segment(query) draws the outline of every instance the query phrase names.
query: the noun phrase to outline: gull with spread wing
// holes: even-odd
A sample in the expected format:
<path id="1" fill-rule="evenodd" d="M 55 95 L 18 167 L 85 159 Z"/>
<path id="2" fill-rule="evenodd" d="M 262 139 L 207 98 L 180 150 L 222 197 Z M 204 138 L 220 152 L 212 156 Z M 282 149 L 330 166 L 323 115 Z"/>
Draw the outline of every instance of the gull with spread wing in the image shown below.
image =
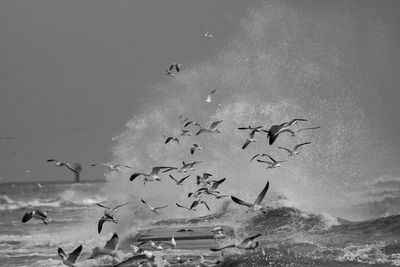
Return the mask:
<path id="1" fill-rule="evenodd" d="M 262 209 L 262 208 L 261 204 L 268 190 L 269 186 L 269 181 L 267 181 L 267 183 L 263 189 L 259 194 L 254 202 L 255 203 L 249 203 L 242 200 L 233 196 L 231 196 L 231 199 L 236 203 L 240 205 L 243 205 L 249 208 L 250 211 L 257 211 Z"/>

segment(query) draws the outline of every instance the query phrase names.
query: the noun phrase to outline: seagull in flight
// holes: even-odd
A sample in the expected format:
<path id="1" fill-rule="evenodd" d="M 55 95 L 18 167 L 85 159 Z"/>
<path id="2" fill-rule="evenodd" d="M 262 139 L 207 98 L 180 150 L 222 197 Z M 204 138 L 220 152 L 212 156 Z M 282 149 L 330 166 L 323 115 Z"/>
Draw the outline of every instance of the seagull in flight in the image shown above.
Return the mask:
<path id="1" fill-rule="evenodd" d="M 191 154 L 193 155 L 195 151 L 200 151 L 198 152 L 203 151 L 203 148 L 197 144 L 193 144 L 192 148 L 190 150 Z"/>
<path id="2" fill-rule="evenodd" d="M 201 176 L 197 175 L 197 185 L 204 184 L 202 185 L 207 186 L 207 183 L 210 176 L 212 176 L 212 174 L 208 173 L 203 173 L 203 175 Z"/>
<path id="3" fill-rule="evenodd" d="M 188 130 L 182 129 L 180 135 L 181 136 L 191 136 L 191 132 Z"/>
<path id="4" fill-rule="evenodd" d="M 48 159 L 47 162 L 56 162 L 56 166 L 61 167 L 65 166 L 66 167 L 70 170 L 76 173 L 78 173 L 78 171 L 73 168 L 70 163 L 67 163 L 59 161 L 55 159 Z"/>
<path id="5" fill-rule="evenodd" d="M 169 136 L 171 137 L 167 137 L 165 141 L 165 144 L 167 144 L 171 141 L 175 141 L 178 145 L 180 141 L 177 137 L 173 137 Z"/>
<path id="6" fill-rule="evenodd" d="M 204 204 L 209 211 L 210 211 L 210 209 L 208 205 L 205 201 L 201 200 L 197 200 L 193 201 L 190 207 L 190 210 L 195 210 L 196 207 L 201 204 Z"/>
<path id="7" fill-rule="evenodd" d="M 208 31 L 207 30 L 204 34 L 205 37 L 209 38 L 213 38 L 215 36 L 213 34 Z"/>
<path id="8" fill-rule="evenodd" d="M 95 259 L 107 255 L 112 257 L 115 258 L 115 257 L 120 258 L 120 255 L 118 250 L 119 240 L 120 242 L 119 237 L 117 234 L 118 233 L 114 233 L 110 240 L 107 241 L 104 247 L 95 247 L 93 250 L 91 256 L 87 259 Z"/>
<path id="9" fill-rule="evenodd" d="M 263 131 L 268 133 L 267 136 L 267 138 L 269 139 L 269 143 L 271 146 L 281 133 L 288 132 L 292 134 L 292 136 L 295 136 L 295 132 L 288 128 L 290 126 L 283 126 L 287 123 L 282 123 L 284 124 L 276 125 L 272 125 L 269 130 L 263 130 Z"/>
<path id="10" fill-rule="evenodd" d="M 128 204 L 130 202 L 127 202 L 122 204 L 115 206 L 117 207 L 111 208 L 110 208 L 99 203 L 96 203 L 97 206 L 104 208 L 104 216 L 111 218 L 109 219 L 114 219 L 114 214 L 117 210 L 119 208 L 124 206 Z"/>
<path id="11" fill-rule="evenodd" d="M 200 130 L 195 134 L 198 135 L 202 133 L 209 132 L 207 133 L 217 132 L 215 133 L 220 133 L 220 132 L 217 128 L 218 125 L 222 122 L 224 121 L 222 120 L 218 120 L 220 121 L 216 121 L 211 124 L 208 128 L 200 128 Z"/>
<path id="12" fill-rule="evenodd" d="M 297 149 L 302 146 L 304 145 L 311 144 L 311 142 L 304 142 L 306 143 L 302 143 L 298 144 L 291 150 L 287 148 L 279 146 L 278 149 L 282 149 L 287 151 L 289 156 L 293 156 L 298 154 L 298 153 Z"/>
<path id="13" fill-rule="evenodd" d="M 132 181 L 139 176 L 142 175 L 144 176 L 144 183 L 157 180 L 157 181 L 161 181 L 161 177 L 158 176 L 159 171 L 163 169 L 172 169 L 176 167 L 169 167 L 159 166 L 157 167 L 153 167 L 151 173 L 148 174 L 144 173 L 136 172 L 138 173 L 133 173 L 130 178 L 130 181 Z"/>
<path id="14" fill-rule="evenodd" d="M 26 223 L 28 221 L 33 218 L 35 219 L 42 220 L 44 224 L 48 225 L 47 224 L 47 220 L 46 222 L 47 216 L 46 212 L 42 211 L 38 209 L 37 209 L 29 212 L 25 213 L 22 219 L 22 223 Z"/>
<path id="15" fill-rule="evenodd" d="M 74 251 L 67 255 L 63 250 L 62 248 L 58 248 L 58 254 L 61 258 L 63 263 L 67 266 L 74 267 L 76 266 L 75 263 L 79 257 L 81 253 L 82 249 L 82 245 L 81 245 L 74 250 Z"/>
<path id="16" fill-rule="evenodd" d="M 215 89 L 211 91 L 208 95 L 206 100 L 205 101 L 205 102 L 210 103 L 212 102 L 211 95 L 215 93 L 217 91 Z"/>
<path id="17" fill-rule="evenodd" d="M 265 155 L 272 161 L 265 161 L 258 159 L 256 160 L 259 162 L 266 163 L 270 166 L 267 167 L 267 169 L 278 168 L 276 167 L 281 167 L 281 164 L 279 163 L 285 162 L 287 161 L 277 161 L 270 156 L 269 155 Z"/>
<path id="18" fill-rule="evenodd" d="M 246 238 L 239 242 L 219 248 L 212 248 L 209 250 L 214 251 L 218 251 L 222 250 L 226 248 L 230 248 L 234 247 L 247 250 L 254 249 L 259 245 L 259 242 L 252 243 L 253 240 L 258 237 L 262 235 L 261 234 L 257 234 L 257 235 Z"/>
<path id="19" fill-rule="evenodd" d="M 200 130 L 202 128 L 200 124 L 198 122 L 192 121 L 187 121 L 184 125 L 184 127 L 187 127 L 191 125 L 200 127 Z"/>
<path id="20" fill-rule="evenodd" d="M 249 134 L 249 138 L 247 138 L 245 143 L 243 144 L 242 149 L 245 149 L 250 143 L 255 142 L 256 142 L 255 138 L 255 134 L 256 132 L 260 132 L 260 130 L 256 129 L 252 130 Z"/>
<path id="21" fill-rule="evenodd" d="M 176 71 L 179 72 L 180 72 L 181 67 L 182 69 L 182 64 L 176 63 L 174 63 L 170 65 L 169 71 L 171 71 L 175 68 Z"/>
<path id="22" fill-rule="evenodd" d="M 90 165 L 93 166 L 102 166 L 106 167 L 111 171 L 115 171 L 119 173 L 120 172 L 120 168 L 126 168 L 133 169 L 133 167 L 125 165 L 117 164 L 114 165 L 106 163 L 97 163 L 95 164 Z"/>
<path id="23" fill-rule="evenodd" d="M 262 209 L 262 208 L 261 204 L 268 190 L 269 186 L 269 181 L 267 181 L 267 183 L 263 189 L 259 194 L 253 204 L 244 201 L 233 196 L 231 196 L 231 199 L 236 203 L 240 205 L 243 205 L 249 208 L 250 211 L 257 211 Z"/>
<path id="24" fill-rule="evenodd" d="M 183 164 L 181 168 L 173 167 L 169 168 L 163 171 L 163 173 L 173 170 L 177 170 L 177 172 L 181 173 L 185 173 L 189 170 L 192 171 L 196 170 L 194 169 L 194 165 L 201 163 L 203 161 L 196 161 L 189 163 L 185 163 L 183 160 L 182 164 Z"/>
<path id="25" fill-rule="evenodd" d="M 190 178 L 190 174 L 184 177 L 179 180 L 178 180 L 171 175 L 168 176 L 175 181 L 177 185 L 183 185 L 183 181 L 187 179 L 189 176 Z"/>
<path id="26" fill-rule="evenodd" d="M 154 207 L 153 207 L 145 201 L 146 200 L 141 199 L 141 202 L 145 204 L 151 211 L 157 214 L 158 214 L 158 210 L 161 209 L 168 207 L 169 206 Z"/>
<path id="27" fill-rule="evenodd" d="M 105 216 L 102 216 L 98 222 L 98 233 L 100 234 L 104 223 L 107 222 L 111 222 L 118 223 L 118 220 L 113 217 L 107 216 L 108 215 L 103 215 Z"/>

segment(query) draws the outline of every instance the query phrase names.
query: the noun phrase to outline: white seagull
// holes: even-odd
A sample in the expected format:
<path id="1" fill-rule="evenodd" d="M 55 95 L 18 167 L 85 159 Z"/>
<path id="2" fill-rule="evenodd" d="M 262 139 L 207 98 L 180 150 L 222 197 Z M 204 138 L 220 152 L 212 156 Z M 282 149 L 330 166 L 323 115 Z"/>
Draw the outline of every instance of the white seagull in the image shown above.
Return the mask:
<path id="1" fill-rule="evenodd" d="M 96 163 L 91 165 L 92 166 L 101 166 L 106 167 L 111 171 L 115 171 L 119 173 L 120 172 L 120 168 L 126 168 L 133 169 L 133 167 L 125 165 L 117 164 L 114 165 L 106 163 Z"/>
<path id="2" fill-rule="evenodd" d="M 306 143 L 302 143 L 298 144 L 291 150 L 287 148 L 279 146 L 278 149 L 282 149 L 287 151 L 289 156 L 293 156 L 298 154 L 298 153 L 297 149 L 302 146 L 304 145 L 311 144 L 311 142 L 304 142 Z"/>
<path id="3" fill-rule="evenodd" d="M 202 133 L 208 132 L 209 133 L 214 133 L 212 132 L 220 133 L 220 132 L 217 128 L 218 125 L 222 122 L 224 121 L 222 120 L 218 120 L 220 121 L 216 121 L 211 124 L 208 128 L 200 128 L 200 130 L 195 134 L 198 135 Z"/>
<path id="4" fill-rule="evenodd" d="M 70 170 L 76 173 L 78 173 L 78 171 L 73 168 L 70 163 L 67 163 L 59 161 L 55 159 L 48 159 L 47 162 L 56 162 L 56 166 L 61 167 L 65 166 L 66 167 Z"/>
<path id="5" fill-rule="evenodd" d="M 161 181 L 161 177 L 159 176 L 158 175 L 159 171 L 163 169 L 172 169 L 176 167 L 171 167 L 159 166 L 157 167 L 153 167 L 151 173 L 149 174 L 137 172 L 138 173 L 133 173 L 130 178 L 130 181 L 132 181 L 139 176 L 142 175 L 144 176 L 144 183 L 157 180 L 157 181 Z"/>
<path id="6" fill-rule="evenodd" d="M 38 209 L 37 209 L 29 212 L 25 213 L 22 219 L 23 224 L 24 223 L 28 221 L 33 218 L 44 221 L 42 222 L 47 225 L 47 220 L 46 222 L 47 216 L 46 212 L 42 211 Z"/>
<path id="7" fill-rule="evenodd" d="M 95 259 L 104 256 L 111 256 L 111 257 L 120 259 L 122 257 L 121 256 L 118 250 L 119 240 L 117 233 L 114 233 L 110 240 L 106 242 L 105 246 L 103 247 L 95 247 L 92 252 L 91 257 L 90 255 L 89 259 Z"/>
<path id="8" fill-rule="evenodd" d="M 243 144 L 242 149 L 245 149 L 250 143 L 255 142 L 256 142 L 255 137 L 255 133 L 257 132 L 261 132 L 257 129 L 252 130 L 249 134 L 249 138 L 247 138 L 245 143 Z"/>
<path id="9" fill-rule="evenodd" d="M 205 101 L 205 102 L 210 103 L 212 102 L 211 95 L 215 93 L 216 91 L 217 90 L 212 90 L 208 95 L 206 100 Z"/>
<path id="10" fill-rule="evenodd" d="M 250 211 L 257 211 L 262 209 L 262 208 L 261 204 L 268 190 L 269 186 L 269 181 L 267 181 L 267 183 L 263 189 L 259 194 L 253 204 L 246 202 L 237 198 L 233 196 L 231 196 L 231 199 L 236 203 L 240 205 L 243 205 L 249 208 Z"/>
<path id="11" fill-rule="evenodd" d="M 130 202 L 127 202 L 122 204 L 115 206 L 117 207 L 111 208 L 110 208 L 99 203 L 96 203 L 97 206 L 104 208 L 104 215 L 112 219 L 114 218 L 114 214 L 117 210 L 119 208 L 124 206 L 128 204 Z"/>
<path id="12" fill-rule="evenodd" d="M 257 235 L 243 239 L 243 240 L 237 243 L 229 245 L 219 248 L 212 248 L 209 250 L 214 251 L 218 251 L 222 250 L 226 248 L 236 247 L 236 248 L 249 250 L 251 249 L 255 249 L 258 245 L 259 244 L 258 242 L 252 243 L 253 240 L 258 237 L 262 235 L 261 234 L 257 234 Z"/>
<path id="13" fill-rule="evenodd" d="M 58 255 L 62 258 L 62 262 L 67 266 L 74 267 L 76 266 L 75 263 L 79 257 L 81 253 L 82 249 L 82 245 L 81 245 L 78 247 L 72 252 L 69 255 L 65 254 L 65 253 L 62 248 L 58 248 Z"/>
<path id="14" fill-rule="evenodd" d="M 272 161 L 265 161 L 258 159 L 257 160 L 258 162 L 267 163 L 269 166 L 266 168 L 269 169 L 280 167 L 283 166 L 279 163 L 285 162 L 287 161 L 278 161 L 272 158 L 271 156 L 267 155 L 266 156 Z"/>
<path id="15" fill-rule="evenodd" d="M 145 201 L 146 200 L 141 199 L 142 203 L 143 203 L 153 212 L 157 214 L 158 214 L 158 210 L 161 209 L 168 207 L 169 206 L 154 207 L 153 207 Z"/>
<path id="16" fill-rule="evenodd" d="M 190 178 L 190 174 L 184 177 L 179 180 L 178 180 L 171 175 L 168 176 L 176 182 L 176 185 L 183 185 L 183 181 L 187 179 L 189 176 Z"/>

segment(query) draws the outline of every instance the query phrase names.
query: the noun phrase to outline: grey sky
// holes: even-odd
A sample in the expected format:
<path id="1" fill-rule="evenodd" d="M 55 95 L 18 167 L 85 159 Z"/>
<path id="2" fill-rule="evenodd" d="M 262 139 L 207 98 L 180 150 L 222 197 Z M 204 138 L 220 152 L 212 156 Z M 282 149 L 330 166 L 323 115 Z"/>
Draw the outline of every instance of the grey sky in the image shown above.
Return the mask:
<path id="1" fill-rule="evenodd" d="M 0 177 L 5 181 L 15 181 L 69 179 L 69 173 L 47 164 L 45 160 L 50 158 L 83 163 L 83 178 L 103 178 L 103 170 L 89 167 L 90 163 L 107 161 L 111 158 L 112 136 L 123 131 L 125 124 L 134 114 L 138 114 L 148 100 L 159 97 L 153 87 L 168 80 L 163 71 L 172 62 L 184 63 L 185 69 L 206 62 L 213 62 L 218 52 L 223 51 L 230 41 L 241 35 L 241 22 L 250 18 L 248 9 L 260 3 L 256 2 L 226 0 L 222 1 L 144 1 L 0 1 L 0 136 L 13 136 L 11 140 L 0 139 Z M 337 49 L 345 59 L 345 76 L 355 76 L 354 84 L 345 83 L 369 120 L 372 133 L 383 138 L 381 150 L 376 152 L 388 174 L 398 177 L 398 170 L 400 138 L 398 134 L 400 105 L 399 77 L 400 65 L 400 19 L 398 15 L 399 1 L 316 1 L 285 1 L 291 7 L 307 14 L 309 21 L 323 21 L 324 15 L 331 16 L 337 6 L 347 5 L 346 14 L 335 14 L 346 18 L 352 18 L 349 25 L 351 36 L 333 34 L 328 30 L 323 41 L 329 43 L 329 37 L 346 40 L 331 39 L 337 46 L 328 49 Z M 205 29 L 222 36 L 210 42 L 201 35 Z M 309 23 L 311 39 L 314 31 L 323 32 L 317 24 Z M 315 56 L 322 60 L 324 53 L 314 50 Z M 363 84 L 361 77 L 368 77 Z M 335 23 L 341 24 L 340 17 Z M 27 175 L 26 169 L 32 170 Z"/>

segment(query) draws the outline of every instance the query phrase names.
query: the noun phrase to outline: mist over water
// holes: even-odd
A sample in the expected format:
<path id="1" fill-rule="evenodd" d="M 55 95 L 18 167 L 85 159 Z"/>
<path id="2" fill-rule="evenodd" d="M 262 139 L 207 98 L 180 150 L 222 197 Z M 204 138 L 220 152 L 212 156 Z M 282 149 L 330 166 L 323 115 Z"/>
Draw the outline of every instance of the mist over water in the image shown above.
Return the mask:
<path id="1" fill-rule="evenodd" d="M 373 119 L 366 116 L 366 108 L 360 96 L 362 90 L 369 91 L 367 84 L 376 82 L 368 71 L 364 57 L 367 52 L 370 56 L 370 60 L 379 62 L 379 51 L 385 50 L 387 37 L 370 16 L 367 24 L 361 14 L 370 12 L 365 10 L 355 14 L 349 3 L 345 2 L 324 9 L 301 7 L 296 7 L 294 2 L 273 2 L 259 3 L 249 9 L 247 18 L 239 22 L 236 35 L 218 39 L 218 34 L 209 42 L 220 42 L 225 44 L 211 60 L 198 63 L 192 66 L 184 65 L 183 71 L 174 78 L 167 77 L 155 85 L 153 97 L 143 104 L 142 112 L 126 123 L 126 130 L 116 137 L 112 161 L 134 166 L 134 171 L 149 172 L 153 166 L 181 166 L 181 162 L 203 161 L 182 187 L 177 187 L 165 173 L 163 182 L 154 182 L 143 185 L 141 177 L 130 183 L 130 171 L 107 175 L 108 182 L 104 189 L 116 202 L 144 198 L 154 206 L 171 205 L 164 213 L 164 217 L 187 216 L 191 214 L 175 207 L 175 201 L 188 206 L 187 193 L 196 189 L 195 175 L 210 172 L 216 180 L 227 176 L 227 181 L 220 188 L 222 193 L 235 195 L 252 201 L 269 179 L 271 186 L 267 197 L 273 192 L 286 198 L 286 203 L 303 210 L 319 213 L 325 212 L 337 216 L 353 219 L 366 218 L 365 209 L 351 209 L 363 200 L 365 187 L 378 177 L 386 174 L 380 166 L 388 156 L 383 153 L 388 144 L 374 139 Z M 299 123 L 295 129 L 322 125 L 321 129 L 301 132 L 294 138 L 289 135 L 281 135 L 273 146 L 268 146 L 265 134 L 256 134 L 256 142 L 243 151 L 241 147 L 249 133 L 237 130 L 239 126 L 262 125 L 266 127 L 288 121 L 294 118 L 306 118 L 309 122 Z M 192 137 L 182 137 L 179 146 L 173 142 L 165 145 L 163 136 L 178 136 L 183 125 L 179 121 L 179 114 L 199 123 L 204 127 L 217 120 L 223 120 L 219 127 L 222 133 L 195 135 L 197 127 L 191 127 Z M 311 141 L 311 145 L 302 147 L 298 156 L 291 158 L 278 169 L 266 170 L 264 165 L 254 162 L 249 165 L 249 159 L 256 153 L 265 152 L 280 160 L 288 159 L 287 154 L 276 146 L 292 148 L 296 143 Z M 145 210 L 136 210 L 129 218 L 154 218 Z M 191 155 L 190 148 L 195 142 L 203 147 L 205 151 Z M 210 197 L 210 205 L 214 211 L 223 203 Z M 215 89 L 212 103 L 205 102 L 208 93 Z M 366 38 L 360 38 L 360 31 L 365 33 Z M 203 215 L 200 209 L 195 215 Z"/>

